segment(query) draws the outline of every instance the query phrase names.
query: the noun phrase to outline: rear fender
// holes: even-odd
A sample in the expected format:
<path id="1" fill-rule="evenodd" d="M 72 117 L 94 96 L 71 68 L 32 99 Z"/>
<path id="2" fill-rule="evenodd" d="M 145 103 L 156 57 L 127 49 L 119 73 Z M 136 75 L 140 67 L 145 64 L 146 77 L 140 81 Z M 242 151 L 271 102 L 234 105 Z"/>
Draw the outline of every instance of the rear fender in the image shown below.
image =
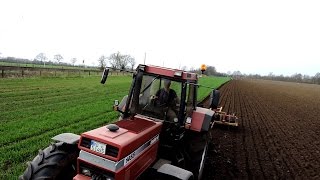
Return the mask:
<path id="1" fill-rule="evenodd" d="M 73 145 L 74 144 L 78 144 L 79 140 L 80 140 L 80 136 L 76 134 L 70 133 L 63 133 L 58 135 L 57 135 L 52 138 L 51 139 L 57 142 L 64 142 L 64 143 Z"/>
<path id="2" fill-rule="evenodd" d="M 213 118 L 214 112 L 214 111 L 205 108 L 197 107 L 195 111 L 193 113 L 191 119 L 191 124 L 190 129 L 194 131 L 201 132 L 205 132 L 210 130 L 210 124 Z"/>

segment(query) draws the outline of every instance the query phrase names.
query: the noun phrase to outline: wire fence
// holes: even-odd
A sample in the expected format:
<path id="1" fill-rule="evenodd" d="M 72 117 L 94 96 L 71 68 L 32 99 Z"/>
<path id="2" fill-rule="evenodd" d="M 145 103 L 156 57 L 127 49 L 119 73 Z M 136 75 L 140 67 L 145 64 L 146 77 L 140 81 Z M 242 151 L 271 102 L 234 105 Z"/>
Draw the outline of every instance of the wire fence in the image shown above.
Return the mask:
<path id="1" fill-rule="evenodd" d="M 84 68 L 80 69 L 74 69 L 48 68 L 28 67 L 8 66 L 0 66 L 0 76 L 1 78 L 30 77 L 66 77 L 87 76 L 101 76 L 102 72 L 102 70 L 96 69 L 88 69 Z M 109 74 L 111 76 L 118 76 L 131 75 L 131 73 L 115 71 L 110 71 Z"/>

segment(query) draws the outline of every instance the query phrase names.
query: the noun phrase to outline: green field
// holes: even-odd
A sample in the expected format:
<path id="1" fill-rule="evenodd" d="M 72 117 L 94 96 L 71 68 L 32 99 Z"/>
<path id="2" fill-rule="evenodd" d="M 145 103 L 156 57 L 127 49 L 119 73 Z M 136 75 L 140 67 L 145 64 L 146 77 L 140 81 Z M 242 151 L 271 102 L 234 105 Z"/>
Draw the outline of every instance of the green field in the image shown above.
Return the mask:
<path id="1" fill-rule="evenodd" d="M 230 80 L 230 78 L 228 77 L 213 77 L 207 76 L 209 77 L 203 77 L 199 79 L 199 84 L 201 85 L 210 87 L 215 88 L 219 87 L 222 84 Z M 204 99 L 212 90 L 212 89 L 206 87 L 202 87 L 200 86 L 198 90 L 198 101 L 200 101 Z"/>
<path id="2" fill-rule="evenodd" d="M 108 78 L 106 85 L 99 84 L 100 77 L 49 78 L 36 78 L 14 79 L 0 79 L 0 120 L 1 124 L 0 129 L 0 179 L 16 179 L 23 172 L 26 167 L 26 162 L 33 160 L 39 149 L 43 149 L 51 143 L 51 137 L 64 132 L 80 133 L 103 125 L 117 118 L 118 113 L 112 111 L 113 100 L 117 99 L 121 100 L 124 95 L 128 93 L 129 88 L 131 81 L 131 77 L 127 76 L 113 76 Z M 228 78 L 203 77 L 199 79 L 200 84 L 212 87 L 216 87 L 228 80 Z M 199 93 L 200 99 L 207 95 L 211 90 L 207 88 L 200 88 Z"/>

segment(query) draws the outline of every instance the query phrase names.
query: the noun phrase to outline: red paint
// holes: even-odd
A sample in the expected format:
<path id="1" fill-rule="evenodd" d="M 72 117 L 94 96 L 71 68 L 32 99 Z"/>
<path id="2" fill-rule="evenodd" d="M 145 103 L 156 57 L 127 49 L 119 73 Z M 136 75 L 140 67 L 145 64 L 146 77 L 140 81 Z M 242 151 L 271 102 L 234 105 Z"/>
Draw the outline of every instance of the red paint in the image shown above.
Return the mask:
<path id="1" fill-rule="evenodd" d="M 149 121 L 144 120 L 139 118 L 134 117 L 134 120 L 132 120 L 128 119 L 119 121 L 114 124 L 116 124 L 120 127 L 129 130 L 131 132 L 135 133 L 139 133 L 144 130 L 156 124 L 155 122 Z"/>
<path id="2" fill-rule="evenodd" d="M 192 115 L 192 117 L 190 129 L 198 132 L 201 132 L 201 130 L 203 122 L 205 115 L 205 114 L 200 112 L 194 111 Z"/>
<path id="3" fill-rule="evenodd" d="M 202 108 L 197 107 L 196 109 L 197 110 L 193 112 L 192 117 L 190 129 L 198 132 L 201 132 L 203 123 L 204 123 L 205 115 L 207 113 L 208 109 Z"/>
<path id="4" fill-rule="evenodd" d="M 91 180 L 91 178 L 90 177 L 79 174 L 78 174 L 72 179 L 75 180 Z"/>
<path id="5" fill-rule="evenodd" d="M 133 180 L 137 178 L 147 169 L 150 167 L 152 163 L 156 160 L 157 156 L 157 151 L 159 143 L 160 142 L 157 142 L 149 147 L 141 153 L 142 154 L 131 163 L 128 166 L 121 169 L 115 174 L 115 179 L 124 179 Z"/>
<path id="6" fill-rule="evenodd" d="M 168 68 L 156 66 L 153 66 L 149 65 L 145 67 L 145 72 L 154 74 L 159 75 L 167 76 L 170 77 L 178 79 L 189 80 L 197 81 L 197 74 L 183 71 L 182 75 L 182 77 L 180 77 L 174 76 L 174 73 L 178 71 L 182 71 L 182 70 Z"/>
<path id="7" fill-rule="evenodd" d="M 152 163 L 156 160 L 157 156 L 157 151 L 159 143 L 160 142 L 157 142 L 146 149 L 142 152 L 140 156 L 135 159 L 128 165 L 122 168 L 115 172 L 112 172 L 102 167 L 97 167 L 94 165 L 90 163 L 84 161 L 79 158 L 78 159 L 78 166 L 77 168 L 79 173 L 80 168 L 79 166 L 80 162 L 88 164 L 95 167 L 94 169 L 99 169 L 102 171 L 108 171 L 115 174 L 115 179 L 124 179 L 133 180 L 140 176 L 146 169 L 150 167 Z M 87 180 L 91 178 L 77 173 L 77 175 L 72 179 L 77 180 Z"/>
<path id="8" fill-rule="evenodd" d="M 79 144 L 79 148 L 85 151 L 107 159 L 117 162 L 124 158 L 145 143 L 160 133 L 162 125 L 162 122 L 158 122 L 150 120 L 145 117 L 138 115 L 136 115 L 133 120 L 126 119 L 115 123 L 118 124 L 120 128 L 117 132 L 111 132 L 104 126 L 81 134 L 81 138 Z M 116 173 L 116 179 L 126 179 L 130 177 L 129 179 L 133 179 L 138 176 L 148 168 L 156 159 L 159 142 L 157 142 L 146 149 L 135 159 L 126 166 L 120 169 Z M 117 157 L 113 157 L 95 152 L 87 148 L 80 146 L 83 137 L 90 138 L 88 139 L 94 140 L 119 148 L 119 152 Z M 73 179 L 82 179 L 85 177 L 78 175 Z M 79 157 L 77 162 L 82 161 Z M 78 162 L 78 172 L 80 171 Z M 130 176 L 126 176 L 127 173 Z M 91 163 L 85 162 L 89 164 Z"/>
<path id="9" fill-rule="evenodd" d="M 125 157 L 139 147 L 144 143 L 160 133 L 161 129 L 161 122 L 155 122 L 141 116 L 137 115 L 134 119 L 129 122 L 134 124 L 129 126 L 135 126 L 141 127 L 138 123 L 142 123 L 143 121 L 148 121 L 154 124 L 138 134 L 127 130 L 123 128 L 119 128 L 118 132 L 111 132 L 104 126 L 81 134 L 79 146 L 80 149 L 91 153 L 114 161 L 118 161 Z M 118 148 L 119 152 L 118 157 L 113 157 L 95 152 L 87 148 L 80 146 L 82 137 L 85 137 L 103 143 L 111 145 Z M 145 124 L 150 124 L 147 122 L 145 122 Z M 110 135 L 114 133 L 116 135 Z"/>

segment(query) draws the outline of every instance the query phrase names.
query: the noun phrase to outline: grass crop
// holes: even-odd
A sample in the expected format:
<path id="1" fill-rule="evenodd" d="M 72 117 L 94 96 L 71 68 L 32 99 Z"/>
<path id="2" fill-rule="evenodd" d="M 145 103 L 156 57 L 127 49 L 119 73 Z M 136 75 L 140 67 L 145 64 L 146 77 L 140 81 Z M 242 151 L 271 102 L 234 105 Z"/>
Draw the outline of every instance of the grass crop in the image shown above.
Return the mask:
<path id="1" fill-rule="evenodd" d="M 131 81 L 131 76 L 110 76 L 105 86 L 99 83 L 100 77 L 45 78 L 4 79 L 0 79 L 0 179 L 16 179 L 23 172 L 26 167 L 26 162 L 32 160 L 37 154 L 39 149 L 42 149 L 49 145 L 52 137 L 60 133 L 69 132 L 78 134 L 106 124 L 116 119 L 119 113 L 112 111 L 113 100 L 117 99 L 121 100 L 123 96 L 128 93 Z M 199 80 L 199 84 L 212 87 L 216 87 L 228 80 L 227 78 L 204 77 Z M 203 99 L 212 89 L 199 87 L 199 98 Z"/>
<path id="2" fill-rule="evenodd" d="M 221 85 L 230 80 L 230 78 L 228 77 L 217 77 L 210 76 L 206 76 L 199 78 L 198 84 L 203 85 L 198 87 L 198 101 L 200 101 L 204 99 L 212 90 L 213 87 L 215 89 L 219 87 Z M 206 87 L 202 87 L 204 86 L 208 86 Z M 208 88 L 209 87 L 210 87 L 212 88 Z"/>
<path id="3" fill-rule="evenodd" d="M 0 120 L 1 124 L 0 129 L 0 179 L 16 179 L 23 171 L 26 167 L 25 162 L 31 160 L 36 155 L 38 150 L 47 146 L 51 142 L 50 138 L 57 134 L 65 132 L 80 133 L 97 127 L 107 123 L 116 118 L 118 114 L 112 110 L 113 99 L 121 99 L 128 91 L 131 81 L 131 77 L 127 76 L 118 76 L 114 77 L 109 77 L 106 86 L 99 83 L 100 77 L 54 78 L 0 79 Z"/>

